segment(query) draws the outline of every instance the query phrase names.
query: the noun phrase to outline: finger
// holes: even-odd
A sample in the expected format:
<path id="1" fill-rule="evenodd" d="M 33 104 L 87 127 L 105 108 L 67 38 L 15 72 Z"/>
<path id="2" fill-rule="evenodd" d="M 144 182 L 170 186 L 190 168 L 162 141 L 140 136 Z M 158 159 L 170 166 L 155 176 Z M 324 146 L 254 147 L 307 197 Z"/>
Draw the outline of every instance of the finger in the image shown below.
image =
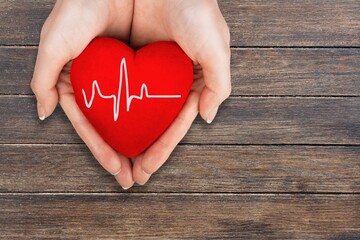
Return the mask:
<path id="1" fill-rule="evenodd" d="M 58 102 L 58 93 L 55 87 L 58 77 L 63 66 L 66 64 L 67 60 L 62 56 L 61 56 L 64 52 L 63 51 L 55 52 L 55 44 L 52 45 L 46 37 L 44 40 L 44 36 L 47 35 L 49 25 L 51 25 L 55 17 L 60 5 L 60 0 L 55 5 L 47 20 L 46 20 L 42 29 L 38 51 L 37 58 L 31 83 L 31 87 L 37 99 L 37 105 L 38 115 L 41 121 L 50 115 L 51 115 L 56 106 Z"/>
<path id="2" fill-rule="evenodd" d="M 51 115 L 57 105 L 59 96 L 55 86 L 59 75 L 63 67 L 69 59 L 59 55 L 51 53 L 51 50 L 44 48 L 44 43 L 40 43 L 38 54 L 33 77 L 31 84 L 32 90 L 36 96 L 37 100 L 37 105 L 39 118 L 42 120 Z"/>
<path id="3" fill-rule="evenodd" d="M 205 85 L 200 98 L 199 106 L 199 110 L 202 117 L 206 122 L 211 123 L 215 117 L 219 105 L 229 96 L 231 91 L 230 68 L 230 35 L 229 30 L 216 1 L 196 1 L 191 11 L 199 12 L 196 21 L 189 21 L 177 25 L 175 21 L 169 23 L 174 31 L 171 32 L 176 41 L 184 51 L 196 64 L 200 64 L 203 70 L 203 78 Z"/>
<path id="4" fill-rule="evenodd" d="M 143 185 L 150 179 L 151 175 L 151 174 L 145 172 L 142 168 L 142 160 L 144 156 L 144 153 L 143 153 L 136 157 L 136 161 L 134 161 L 133 168 L 133 177 L 139 185 Z"/>
<path id="5" fill-rule="evenodd" d="M 88 147 L 94 156 L 103 167 L 106 170 L 111 174 L 116 175 L 116 179 L 126 188 L 131 186 L 130 183 L 133 182 L 131 174 L 132 172 L 130 160 L 114 151 L 100 136 L 82 113 L 75 101 L 74 95 L 69 93 L 70 94 L 62 94 L 60 97 L 60 104 L 70 121 L 74 127 L 78 134 Z"/>
<path id="6" fill-rule="evenodd" d="M 39 118 L 42 120 L 51 115 L 57 104 L 59 96 L 55 86 L 63 66 L 81 52 L 96 34 L 99 30 L 97 26 L 87 30 L 85 21 L 78 21 L 81 10 L 80 5 L 69 1 L 57 1 L 54 8 L 44 24 L 41 33 L 39 47 L 33 77 L 31 84 L 32 89 L 37 98 L 38 104 L 37 103 Z M 75 29 L 74 23 L 77 24 Z M 89 25 L 99 26 L 94 24 Z"/>
<path id="7" fill-rule="evenodd" d="M 228 98 L 231 92 L 230 62 L 230 49 L 227 43 L 223 42 L 214 46 L 206 47 L 212 51 L 203 51 L 202 55 L 199 59 L 199 63 L 202 67 L 205 86 L 201 94 L 199 105 L 200 113 L 202 117 L 207 123 L 211 123 L 214 119 L 216 115 L 218 109 L 221 103 L 227 98 Z"/>
<path id="8" fill-rule="evenodd" d="M 122 169 L 120 173 L 115 175 L 115 178 L 120 185 L 125 190 L 129 189 L 130 188 L 134 185 L 134 183 L 132 175 L 132 165 L 129 159 L 122 157 L 120 157 Z"/>
<path id="9" fill-rule="evenodd" d="M 189 95 L 187 100 L 183 108 L 172 124 L 170 126 L 144 153 L 139 156 L 135 158 L 135 163 L 133 169 L 133 175 L 135 182 L 136 182 L 142 185 L 146 183 L 152 174 L 156 171 L 163 165 L 170 155 L 176 146 L 186 134 L 195 118 L 198 112 L 198 107 L 199 93 L 193 90 Z"/>

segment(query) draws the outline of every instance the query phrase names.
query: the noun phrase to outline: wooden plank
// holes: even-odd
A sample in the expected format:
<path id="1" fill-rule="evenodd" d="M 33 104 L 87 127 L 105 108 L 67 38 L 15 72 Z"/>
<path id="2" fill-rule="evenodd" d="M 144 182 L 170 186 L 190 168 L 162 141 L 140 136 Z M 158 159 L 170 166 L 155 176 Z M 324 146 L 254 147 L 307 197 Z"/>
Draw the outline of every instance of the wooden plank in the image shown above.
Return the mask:
<path id="1" fill-rule="evenodd" d="M 133 187 L 129 192 L 197 192 L 208 193 L 221 192 L 225 193 L 262 192 L 317 192 L 360 193 L 360 147 L 324 146 L 202 146 L 187 145 L 189 146 L 178 146 L 168 161 L 157 173 L 153 175 L 150 182 L 144 186 Z M 81 145 L 0 145 L 1 158 L 0 165 L 0 193 L 20 192 L 118 192 L 123 191 L 112 176 L 103 170 L 85 146 Z"/>
<path id="2" fill-rule="evenodd" d="M 277 97 L 255 98 L 249 97 L 243 98 L 231 97 L 223 104 L 215 121 L 210 126 L 198 117 L 182 143 L 219 144 L 349 144 L 356 145 L 360 144 L 360 102 L 358 97 L 348 98 L 299 98 Z M 0 143 L 77 143 L 81 142 L 61 109 L 55 111 L 54 115 L 44 122 L 39 121 L 37 117 L 35 97 L 31 96 L 18 97 L 12 96 L 0 96 L 1 123 L 0 128 L 1 136 Z"/>
<path id="3" fill-rule="evenodd" d="M 354 48 L 333 49 L 329 48 L 325 49 L 321 48 L 271 49 L 260 49 L 252 48 L 250 49 L 232 49 L 232 65 L 231 63 L 232 75 L 233 95 L 280 95 L 325 96 L 329 95 L 336 96 L 360 96 L 360 49 Z M 35 64 L 37 48 L 9 47 L 0 47 L 0 65 L 4 73 L 0 75 L 0 94 L 32 94 L 30 87 L 30 82 Z"/>
<path id="4" fill-rule="evenodd" d="M 243 0 L 239 1 L 229 0 L 221 0 L 219 3 L 224 16 L 229 25 L 232 38 L 231 45 L 236 46 L 360 46 L 360 4 L 358 0 L 334 0 L 330 1 L 324 0 L 302 1 L 291 0 L 289 1 L 279 0 L 275 1 L 259 0 Z"/>
<path id="5" fill-rule="evenodd" d="M 231 69 L 232 71 L 233 95 L 281 95 L 322 96 L 334 95 L 360 96 L 360 49 L 334 48 L 336 49 L 308 48 L 282 49 L 259 49 L 251 48 L 249 49 L 233 49 L 232 54 L 232 62 Z"/>
<path id="6" fill-rule="evenodd" d="M 220 7 L 229 25 L 232 37 L 231 44 L 234 46 L 360 46 L 360 3 L 356 0 L 349 0 L 345 1 L 339 0 L 328 1 L 324 0 L 304 1 L 295 1 L 297 0 L 286 1 L 280 0 L 274 1 L 258 0 L 260 1 L 248 0 L 237 1 L 229 0 L 219 0 Z M 0 37 L 0 45 L 23 45 L 29 44 L 33 45 L 38 44 L 41 27 L 53 6 L 54 0 L 42 0 L 16 1 L 0 0 L 0 32 L 3 33 Z"/>
<path id="7" fill-rule="evenodd" d="M 66 239 L 93 239 L 104 238 L 108 239 L 125 238 L 171 238 L 208 239 L 212 238 L 275 239 L 358 239 L 360 235 L 360 195 L 354 195 L 232 195 L 223 195 L 219 194 L 211 195 L 196 194 L 192 195 L 174 194 L 122 194 L 100 195 L 24 195 L 0 195 L 0 235 L 6 239 L 12 238 L 31 239 L 60 237 Z"/>
<path id="8" fill-rule="evenodd" d="M 0 45 L 37 45 L 39 41 L 40 33 L 43 24 L 45 20 L 49 14 L 56 0 L 31 0 L 27 1 L 9 0 L 0 0 L 0 33 L 1 31 L 0 40 Z"/>
<path id="9" fill-rule="evenodd" d="M 0 47 L 0 68 L 2 73 L 0 76 L 0 94 L 33 94 L 30 87 L 30 84 L 32 77 L 36 59 L 37 51 L 37 47 Z"/>

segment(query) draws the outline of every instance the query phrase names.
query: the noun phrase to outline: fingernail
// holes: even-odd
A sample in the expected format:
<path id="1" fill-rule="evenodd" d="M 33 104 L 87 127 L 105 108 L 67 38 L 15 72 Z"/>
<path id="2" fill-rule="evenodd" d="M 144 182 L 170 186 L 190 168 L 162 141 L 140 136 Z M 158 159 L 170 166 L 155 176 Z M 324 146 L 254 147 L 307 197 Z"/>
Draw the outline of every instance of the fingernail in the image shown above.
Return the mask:
<path id="1" fill-rule="evenodd" d="M 45 110 L 38 101 L 37 105 L 37 109 L 39 118 L 42 122 L 44 120 L 46 115 L 45 114 Z"/>
<path id="2" fill-rule="evenodd" d="M 214 108 L 211 112 L 210 110 L 210 113 L 208 115 L 206 122 L 209 124 L 211 124 L 213 121 L 217 113 L 219 107 Z"/>
<path id="3" fill-rule="evenodd" d="M 142 186 L 146 184 L 149 180 L 152 175 L 148 173 L 143 170 L 142 171 L 144 175 L 145 177 L 146 175 L 146 179 L 145 180 L 141 182 L 137 182 L 138 184 Z"/>
<path id="4" fill-rule="evenodd" d="M 118 175 L 121 171 L 121 168 L 120 170 L 116 172 L 113 174 L 114 176 Z"/>
<path id="5" fill-rule="evenodd" d="M 132 182 L 130 186 L 124 187 L 126 186 L 120 186 L 125 190 L 127 190 L 131 188 L 134 184 L 134 182 Z"/>
<path id="6" fill-rule="evenodd" d="M 110 173 L 111 171 L 112 175 L 116 176 L 117 175 L 121 172 L 121 164 L 119 160 L 117 159 L 113 159 L 110 164 L 110 169 L 111 167 Z"/>

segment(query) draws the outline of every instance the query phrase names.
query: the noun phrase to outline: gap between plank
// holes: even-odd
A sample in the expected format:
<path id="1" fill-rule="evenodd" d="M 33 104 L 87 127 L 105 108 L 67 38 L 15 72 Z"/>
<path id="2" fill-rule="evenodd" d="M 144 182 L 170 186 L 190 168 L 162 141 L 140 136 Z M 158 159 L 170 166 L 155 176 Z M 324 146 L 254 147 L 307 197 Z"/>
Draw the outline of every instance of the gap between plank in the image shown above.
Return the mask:
<path id="1" fill-rule="evenodd" d="M 270 46 L 259 46 L 253 45 L 255 46 L 230 46 L 231 49 L 359 49 L 360 47 L 360 46 L 274 46 L 276 45 Z"/>
<path id="2" fill-rule="evenodd" d="M 360 195 L 360 193 L 338 192 L 200 192 L 139 192 L 136 193 L 132 192 L 78 192 L 7 192 L 0 192 L 0 196 L 22 196 L 26 195 L 31 196 L 119 196 L 123 195 L 130 196 L 128 195 L 141 196 L 147 196 L 152 195 L 156 196 L 160 195 L 177 196 L 181 196 L 185 195 L 190 196 L 202 196 L 206 195 L 217 196 L 242 196 L 246 195 L 257 196 L 292 196 L 296 195 L 301 196 L 313 195 L 332 196 L 339 196 Z"/>
<path id="3" fill-rule="evenodd" d="M 316 99 L 338 99 L 355 98 L 359 98 L 360 96 L 360 95 L 242 95 L 236 94 L 238 95 L 230 95 L 229 99 L 230 98 L 242 98 L 246 99 L 263 98 L 297 98 Z M 17 98 L 15 97 L 22 98 L 35 98 L 35 94 L 8 94 L 0 93 L 0 98 L 5 97 L 12 97 Z"/>
<path id="4" fill-rule="evenodd" d="M 324 46 L 299 46 L 301 45 L 295 46 L 275 46 L 277 45 L 261 46 L 256 45 L 248 46 L 241 46 L 231 45 L 230 48 L 233 49 L 242 49 L 240 48 L 247 49 L 252 49 L 250 48 L 259 49 L 267 49 L 265 48 L 272 49 L 276 48 L 283 49 L 307 49 L 305 48 L 312 49 L 317 49 L 315 48 L 324 49 L 328 48 L 331 49 L 352 49 L 350 48 L 356 49 L 360 48 L 360 46 L 345 46 L 337 45 L 339 46 L 334 45 Z M 4 44 L 0 44 L 0 49 L 1 47 L 8 48 L 22 48 L 20 47 L 27 48 L 38 48 L 38 44 L 18 44 L 20 45 L 14 44 L 6 44 L 2 43 Z"/>
<path id="5" fill-rule="evenodd" d="M 293 143 L 288 143 L 266 144 L 250 144 L 252 143 L 246 144 L 247 143 L 239 144 L 228 144 L 218 143 L 214 144 L 210 143 L 181 143 L 181 142 L 177 145 L 182 146 L 220 146 L 218 147 L 225 146 L 223 147 L 230 146 L 228 147 L 235 146 L 240 146 L 238 147 L 245 146 L 276 146 L 290 146 L 288 147 L 295 146 L 300 146 L 319 147 L 360 147 L 360 144 L 315 144 Z M 46 147 L 55 146 L 68 146 L 81 145 L 86 146 L 85 143 L 80 142 L 76 143 L 12 143 L 6 142 L 8 143 L 0 143 L 0 147 L 3 146 L 42 146 Z"/>

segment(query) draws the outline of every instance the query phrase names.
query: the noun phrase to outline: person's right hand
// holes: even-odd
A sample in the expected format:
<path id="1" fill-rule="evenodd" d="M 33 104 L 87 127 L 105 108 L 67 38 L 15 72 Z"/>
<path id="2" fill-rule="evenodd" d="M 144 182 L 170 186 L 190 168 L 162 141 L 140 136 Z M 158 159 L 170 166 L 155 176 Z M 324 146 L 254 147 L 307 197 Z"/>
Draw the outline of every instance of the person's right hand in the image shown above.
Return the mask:
<path id="1" fill-rule="evenodd" d="M 125 0 L 121 1 L 113 0 L 78 0 L 74 1 L 68 0 L 58 0 L 51 13 L 44 24 L 41 33 L 38 54 L 31 84 L 32 89 L 36 96 L 39 117 L 42 121 L 53 113 L 58 101 L 79 135 L 102 166 L 109 172 L 114 175 L 121 186 L 125 189 L 130 188 L 134 183 L 132 175 L 132 165 L 130 160 L 114 151 L 100 136 L 88 121 L 76 104 L 70 80 L 69 73 L 71 62 L 76 57 L 82 52 L 92 39 L 98 36 L 111 36 L 128 43 L 130 33 L 133 11 L 133 0 Z"/>

